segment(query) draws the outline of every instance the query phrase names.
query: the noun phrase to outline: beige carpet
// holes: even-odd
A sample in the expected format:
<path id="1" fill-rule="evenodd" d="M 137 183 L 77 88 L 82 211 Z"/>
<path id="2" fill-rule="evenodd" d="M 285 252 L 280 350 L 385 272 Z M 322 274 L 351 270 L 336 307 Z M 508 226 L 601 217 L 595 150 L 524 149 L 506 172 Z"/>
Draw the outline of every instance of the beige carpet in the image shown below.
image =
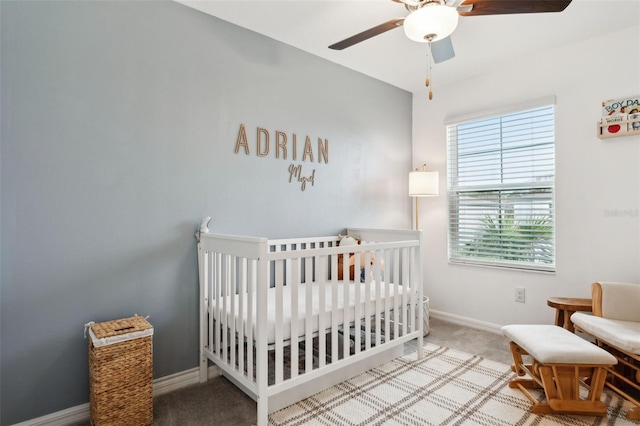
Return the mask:
<path id="1" fill-rule="evenodd" d="M 609 407 L 607 417 L 534 415 L 529 412 L 531 404 L 519 390 L 508 388 L 508 381 L 515 376 L 507 365 L 465 353 L 427 343 L 425 347 L 425 359 L 417 360 L 415 354 L 405 356 L 332 387 L 298 403 L 270 415 L 268 424 L 285 426 L 304 425 L 504 425 L 638 425 L 624 417 L 631 404 L 609 391 L 605 391 L 602 399 Z"/>

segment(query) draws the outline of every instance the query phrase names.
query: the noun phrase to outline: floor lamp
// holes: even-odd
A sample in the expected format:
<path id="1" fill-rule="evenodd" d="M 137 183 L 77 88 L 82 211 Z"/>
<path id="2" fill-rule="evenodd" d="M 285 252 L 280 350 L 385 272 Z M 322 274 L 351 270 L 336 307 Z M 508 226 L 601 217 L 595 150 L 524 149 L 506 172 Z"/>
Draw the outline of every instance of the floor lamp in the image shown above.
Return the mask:
<path id="1" fill-rule="evenodd" d="M 409 196 L 414 197 L 415 199 L 415 230 L 419 229 L 419 221 L 418 216 L 419 212 L 418 205 L 418 197 L 438 196 L 439 192 L 439 175 L 437 171 L 426 171 L 426 164 L 424 164 L 414 171 L 409 173 Z"/>

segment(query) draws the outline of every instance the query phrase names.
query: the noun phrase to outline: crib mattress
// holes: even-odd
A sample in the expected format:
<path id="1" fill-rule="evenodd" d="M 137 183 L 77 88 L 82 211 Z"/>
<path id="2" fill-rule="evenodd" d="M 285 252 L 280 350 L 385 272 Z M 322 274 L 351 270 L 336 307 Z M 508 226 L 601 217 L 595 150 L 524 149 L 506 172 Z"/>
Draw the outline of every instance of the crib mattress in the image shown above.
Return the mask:
<path id="1" fill-rule="evenodd" d="M 368 283 L 362 283 L 351 281 L 341 281 L 336 283 L 337 301 L 334 307 L 333 302 L 333 283 L 316 283 L 298 285 L 297 298 L 292 297 L 292 288 L 288 286 L 281 287 L 282 299 L 281 304 L 277 303 L 277 288 L 271 288 L 267 291 L 268 295 L 267 307 L 268 311 L 267 322 L 268 344 L 276 343 L 276 328 L 281 328 L 283 341 L 291 341 L 292 333 L 293 306 L 297 305 L 297 334 L 300 338 L 306 334 L 306 321 L 310 321 L 311 334 L 319 332 L 320 317 L 324 317 L 324 325 L 328 329 L 332 324 L 334 314 L 338 325 L 345 324 L 344 285 L 348 286 L 348 305 L 346 322 L 350 323 L 355 320 L 356 306 L 359 305 L 358 320 L 382 312 L 387 309 L 391 310 L 410 303 L 409 290 L 399 285 L 372 282 Z M 232 312 L 230 297 L 225 308 L 221 306 L 223 300 L 213 301 L 211 306 L 216 318 L 220 317 L 217 310 L 227 310 L 227 324 L 229 325 L 234 317 L 236 330 L 242 329 L 245 336 L 247 335 L 247 300 L 246 294 L 243 301 L 242 318 L 240 314 L 240 296 L 234 295 L 234 308 Z M 325 289 L 325 298 L 324 309 L 321 308 L 319 301 L 321 288 Z M 310 310 L 307 306 L 307 292 L 310 288 L 312 293 Z M 253 307 L 253 318 L 256 319 L 256 305 L 254 296 Z M 254 320 L 253 332 L 254 340 L 257 332 Z M 282 317 L 279 321 L 277 313 L 281 309 Z M 360 291 L 356 300 L 357 290 Z M 369 294 L 366 293 L 369 286 Z"/>

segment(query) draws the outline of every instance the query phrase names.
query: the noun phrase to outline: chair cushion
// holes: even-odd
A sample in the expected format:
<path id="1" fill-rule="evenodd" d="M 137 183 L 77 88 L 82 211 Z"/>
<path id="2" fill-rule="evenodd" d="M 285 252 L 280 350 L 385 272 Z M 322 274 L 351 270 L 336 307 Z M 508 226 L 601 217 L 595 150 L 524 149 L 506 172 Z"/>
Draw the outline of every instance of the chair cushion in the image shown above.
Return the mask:
<path id="1" fill-rule="evenodd" d="M 640 311 L 639 307 L 640 297 L 640 284 L 608 282 L 601 282 L 602 294 L 602 317 L 617 320 L 640 322 Z"/>
<path id="2" fill-rule="evenodd" d="M 616 358 L 604 350 L 561 327 L 553 325 L 508 325 L 501 328 L 505 336 L 517 344 L 542 364 L 573 364 L 612 365 L 617 363 Z"/>
<path id="3" fill-rule="evenodd" d="M 625 321 L 599 317 L 581 312 L 576 312 L 571 317 L 571 321 L 576 325 L 589 334 L 615 347 L 640 356 L 640 322 Z"/>

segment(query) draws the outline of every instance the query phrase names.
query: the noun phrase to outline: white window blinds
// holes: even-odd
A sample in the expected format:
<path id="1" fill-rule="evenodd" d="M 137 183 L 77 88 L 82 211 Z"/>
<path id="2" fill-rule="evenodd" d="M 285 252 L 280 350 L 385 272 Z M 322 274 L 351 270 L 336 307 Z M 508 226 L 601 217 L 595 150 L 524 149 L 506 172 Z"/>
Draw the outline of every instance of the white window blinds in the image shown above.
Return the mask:
<path id="1" fill-rule="evenodd" d="M 555 269 L 554 198 L 555 164 L 554 106 L 548 98 L 546 104 L 482 117 L 453 120 L 447 121 L 448 159 L 449 236 L 449 260 L 455 262 L 550 271 Z"/>

